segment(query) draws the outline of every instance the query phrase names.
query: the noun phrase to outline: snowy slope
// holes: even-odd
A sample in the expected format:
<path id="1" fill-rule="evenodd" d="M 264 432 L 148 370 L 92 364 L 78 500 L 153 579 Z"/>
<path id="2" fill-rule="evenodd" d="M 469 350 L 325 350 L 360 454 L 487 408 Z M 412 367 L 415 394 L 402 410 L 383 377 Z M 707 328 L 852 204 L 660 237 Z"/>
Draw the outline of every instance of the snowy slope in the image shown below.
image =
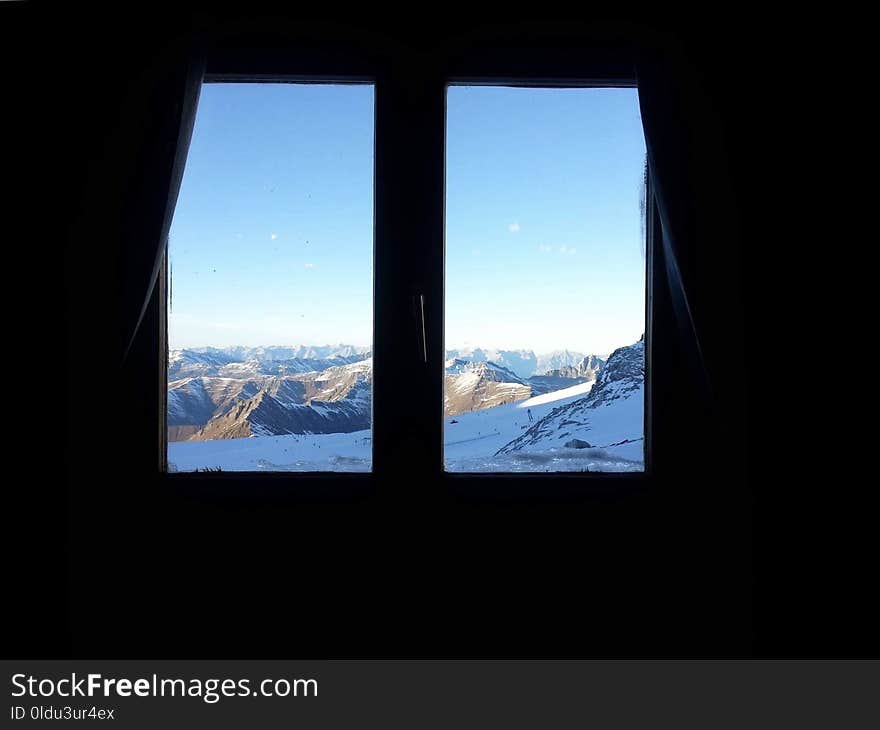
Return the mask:
<path id="1" fill-rule="evenodd" d="M 225 471 L 334 471 L 357 472 L 369 471 L 371 467 L 371 431 L 365 430 L 357 432 L 332 434 L 269 436 L 209 441 L 193 441 L 169 443 L 168 454 L 169 468 L 173 471 L 189 471 L 221 468 Z"/>
<path id="2" fill-rule="evenodd" d="M 484 410 L 475 411 L 444 419 L 444 458 L 447 471 L 490 471 L 489 460 L 493 463 L 492 456 L 496 451 L 521 434 L 531 425 L 552 411 L 554 407 L 582 398 L 592 388 L 592 383 L 582 383 L 569 388 L 541 395 L 525 400 Z M 533 420 L 529 421 L 529 410 Z"/>
<path id="3" fill-rule="evenodd" d="M 640 341 L 634 344 L 614 351 L 603 368 L 595 385 L 587 396 L 565 404 L 561 404 L 522 434 L 500 448 L 496 455 L 529 459 L 531 455 L 544 455 L 552 459 L 581 459 L 587 456 L 604 459 L 627 461 L 641 468 L 644 458 L 644 342 Z"/>

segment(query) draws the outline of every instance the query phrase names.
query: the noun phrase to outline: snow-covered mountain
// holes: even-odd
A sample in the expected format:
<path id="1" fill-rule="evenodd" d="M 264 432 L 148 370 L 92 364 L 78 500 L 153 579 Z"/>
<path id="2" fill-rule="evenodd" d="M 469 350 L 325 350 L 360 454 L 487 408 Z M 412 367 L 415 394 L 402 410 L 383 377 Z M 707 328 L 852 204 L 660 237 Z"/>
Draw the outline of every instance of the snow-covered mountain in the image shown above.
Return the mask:
<path id="1" fill-rule="evenodd" d="M 444 396 L 444 414 L 450 416 L 525 399 L 533 394 L 530 386 L 510 370 L 493 362 L 472 362 L 459 359 L 447 360 Z"/>
<path id="2" fill-rule="evenodd" d="M 168 374 L 169 382 L 187 377 L 212 377 L 247 378 L 262 375 L 282 375 L 320 371 L 331 367 L 360 362 L 371 356 L 369 350 L 355 353 L 356 348 L 341 346 L 337 351 L 327 350 L 330 354 L 321 355 L 327 348 L 228 348 L 224 350 L 211 348 L 172 350 L 169 354 Z M 287 356 L 293 353 L 310 356 Z"/>
<path id="3" fill-rule="evenodd" d="M 368 358 L 358 362 L 305 373 L 278 375 L 257 374 L 237 377 L 205 376 L 183 378 L 169 383 L 168 394 L 168 426 L 169 440 L 210 440 L 265 435 L 351 432 L 369 428 L 371 415 L 372 360 Z"/>
<path id="4" fill-rule="evenodd" d="M 168 433 L 170 441 L 227 439 L 261 435 L 349 432 L 370 427 L 372 362 L 369 350 L 348 345 L 326 346 L 195 348 L 170 351 L 168 373 Z M 562 350 L 544 357 L 543 363 L 555 364 L 574 362 L 544 374 L 524 376 L 519 372 L 534 372 L 540 359 L 530 351 L 492 351 L 477 349 L 462 353 L 469 357 L 453 357 L 446 362 L 445 414 L 451 416 L 511 403 L 594 380 L 603 362 L 599 358 Z M 490 355 L 500 355 L 504 363 L 485 359 Z"/>
<path id="5" fill-rule="evenodd" d="M 368 356 L 371 348 L 342 344 L 332 345 L 314 346 L 310 345 L 274 346 L 258 346 L 254 347 L 238 346 L 219 348 L 210 347 L 190 348 L 189 352 L 215 356 L 226 357 L 230 362 L 235 361 L 257 360 L 261 362 L 269 360 L 310 359 L 315 360 L 319 359 L 348 358 L 358 355 Z"/>
<path id="6" fill-rule="evenodd" d="M 568 368 L 580 371 L 577 375 L 565 375 L 561 377 L 591 377 L 587 371 L 597 374 L 603 360 L 597 356 L 566 350 L 558 350 L 544 354 L 536 354 L 531 350 L 506 350 L 472 348 L 460 350 L 452 349 L 446 351 L 446 361 L 459 359 L 471 362 L 492 362 L 511 371 L 518 377 L 523 379 L 538 375 L 545 375 Z"/>
<path id="7" fill-rule="evenodd" d="M 532 350 L 504 350 L 472 348 L 458 350 L 454 349 L 446 351 L 446 361 L 458 359 L 475 363 L 492 362 L 513 372 L 517 377 L 526 378 L 537 372 L 538 358 Z"/>
<path id="8" fill-rule="evenodd" d="M 583 378 L 592 382 L 596 380 L 599 372 L 606 361 L 595 355 L 586 355 L 579 361 L 571 365 L 564 365 L 558 368 L 552 369 L 545 372 L 546 376 L 554 377 L 573 378 Z"/>
<path id="9" fill-rule="evenodd" d="M 444 410 L 446 417 L 523 400 L 595 380 L 595 370 L 580 370 L 576 365 L 522 379 L 509 369 L 492 362 L 473 362 L 456 358 L 446 361 L 446 372 Z M 583 360 L 593 362 L 597 359 L 589 356 Z"/>
<path id="10" fill-rule="evenodd" d="M 554 409 L 522 434 L 499 449 L 495 455 L 564 448 L 577 449 L 591 448 L 609 450 L 616 455 L 639 460 L 643 459 L 644 399 L 644 337 L 635 344 L 617 349 L 609 357 L 588 395 Z"/>
<path id="11" fill-rule="evenodd" d="M 585 357 L 590 357 L 583 353 L 566 350 L 557 350 L 546 354 L 538 355 L 537 358 L 536 373 L 543 374 L 564 368 L 576 368 Z"/>

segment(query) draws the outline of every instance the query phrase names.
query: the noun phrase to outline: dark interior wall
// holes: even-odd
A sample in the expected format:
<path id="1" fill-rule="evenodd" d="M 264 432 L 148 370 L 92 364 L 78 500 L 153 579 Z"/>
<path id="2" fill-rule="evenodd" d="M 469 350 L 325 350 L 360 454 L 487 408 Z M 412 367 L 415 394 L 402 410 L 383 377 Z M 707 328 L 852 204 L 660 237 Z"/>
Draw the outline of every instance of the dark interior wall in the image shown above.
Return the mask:
<path id="1" fill-rule="evenodd" d="M 770 61 L 763 38 L 735 24 L 723 31 L 675 23 L 535 24 L 409 27 L 380 24 L 305 24 L 318 38 L 335 34 L 403 52 L 417 47 L 423 58 L 491 38 L 637 36 L 664 47 L 681 73 L 675 89 L 692 145 L 683 163 L 699 182 L 692 205 L 693 227 L 707 245 L 688 259 L 698 274 L 700 316 L 713 323 L 705 346 L 718 397 L 716 416 L 707 428 L 674 342 L 663 345 L 663 429 L 656 444 L 669 456 L 647 489 L 551 498 L 477 499 L 451 493 L 418 477 L 361 499 L 287 499 L 283 495 L 221 500 L 182 494 L 149 473 L 155 439 L 155 371 L 148 339 L 139 338 L 129 367 L 118 365 L 118 244 L 131 224 L 129 200 L 149 150 L 150 126 L 169 52 L 217 19 L 156 11 L 140 16 L 19 10 L 4 32 L 42 41 L 24 66 L 24 79 L 51 78 L 51 83 L 13 90 L 38 111 L 46 161 L 16 223 L 23 234 L 48 215 L 37 210 L 52 198 L 48 258 L 65 261 L 63 278 L 44 273 L 53 308 L 54 357 L 29 366 L 54 384 L 52 394 L 24 416 L 29 433 L 43 433 L 52 419 L 51 448 L 22 444 L 46 477 L 26 486 L 15 536 L 27 555 L 21 557 L 21 632 L 12 638 L 13 654 L 32 656 L 499 656 L 762 655 L 813 652 L 789 614 L 800 598 L 779 590 L 781 541 L 776 531 L 784 501 L 760 491 L 771 479 L 749 480 L 748 385 L 755 376 L 750 349 L 755 342 L 750 265 L 763 239 L 747 235 L 762 214 L 762 187 L 753 176 L 767 148 L 753 110 L 767 95 L 749 84 L 749 72 Z M 865 647 L 819 634 L 819 653 L 860 653 Z M 264 24 L 303 24 L 303 20 L 275 15 Z M 54 421 L 66 397 L 68 417 L 64 427 Z M 38 347 L 43 329 L 25 327 Z M 23 123 L 19 132 L 29 142 L 37 135 Z M 158 326 L 153 305 L 144 327 Z M 745 43 L 752 49 L 748 58 L 734 52 Z M 688 438 L 687 455 L 676 447 Z"/>

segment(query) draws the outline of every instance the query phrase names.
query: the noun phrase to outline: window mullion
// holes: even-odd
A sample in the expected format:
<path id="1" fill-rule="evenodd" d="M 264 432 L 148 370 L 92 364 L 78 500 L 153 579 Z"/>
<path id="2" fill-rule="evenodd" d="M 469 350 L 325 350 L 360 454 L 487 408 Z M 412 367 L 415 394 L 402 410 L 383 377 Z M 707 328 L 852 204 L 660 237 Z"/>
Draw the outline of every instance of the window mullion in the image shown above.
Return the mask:
<path id="1" fill-rule="evenodd" d="M 443 348 L 442 322 L 443 258 L 444 84 L 442 77 L 411 66 L 404 72 L 393 73 L 379 79 L 376 87 L 375 252 L 374 419 L 374 470 L 379 476 L 404 475 L 410 485 L 420 477 L 439 474 L 441 464 Z M 424 304 L 424 339 L 421 332 L 422 300 Z"/>

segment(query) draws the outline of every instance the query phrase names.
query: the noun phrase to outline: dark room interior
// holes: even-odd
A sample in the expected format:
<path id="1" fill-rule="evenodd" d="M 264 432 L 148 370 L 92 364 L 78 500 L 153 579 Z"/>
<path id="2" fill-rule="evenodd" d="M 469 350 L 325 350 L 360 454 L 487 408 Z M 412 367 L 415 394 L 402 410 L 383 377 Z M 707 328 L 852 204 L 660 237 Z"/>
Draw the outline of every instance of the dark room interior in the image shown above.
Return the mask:
<path id="1" fill-rule="evenodd" d="M 864 496 L 825 501 L 817 468 L 781 464 L 769 453 L 804 454 L 796 393 L 805 375 L 782 387 L 766 357 L 802 357 L 800 324 L 787 325 L 776 311 L 801 296 L 794 281 L 781 284 L 775 273 L 786 266 L 777 207 L 790 211 L 796 194 L 775 189 L 788 160 L 777 135 L 790 98 L 774 84 L 787 68 L 773 27 L 733 18 L 722 27 L 692 18 L 458 21 L 445 15 L 421 22 L 306 18 L 296 11 L 103 10 L 11 2 L 0 15 L 7 82 L 4 127 L 11 278 L 16 316 L 7 335 L 19 386 L 13 394 L 19 440 L 7 463 L 7 519 L 15 572 L 7 599 L 16 616 L 5 641 L 8 655 L 33 658 L 654 657 L 871 656 L 879 649 L 870 609 L 871 537 L 856 524 L 871 512 Z M 622 78 L 638 69 L 666 197 L 678 224 L 677 259 L 701 347 L 699 359 L 676 311 L 676 292 L 660 247 L 649 272 L 653 301 L 651 472 L 636 480 L 603 476 L 479 477 L 444 474 L 438 463 L 442 372 L 421 366 L 412 339 L 412 292 L 443 290 L 443 90 L 446 79 L 465 76 L 496 79 Z M 132 317 L 147 291 L 169 188 L 180 116 L 181 77 L 194 50 L 207 52 L 208 71 L 341 77 L 362 72 L 376 79 L 380 107 L 376 143 L 376 232 L 388 241 L 376 258 L 375 361 L 412 362 L 403 370 L 406 404 L 376 372 L 375 469 L 371 476 L 240 476 L 162 474 L 161 285 L 154 288 L 128 356 L 123 360 Z M 442 297 L 427 302 L 427 349 L 441 349 Z M 786 391 L 770 402 L 767 388 Z"/>

